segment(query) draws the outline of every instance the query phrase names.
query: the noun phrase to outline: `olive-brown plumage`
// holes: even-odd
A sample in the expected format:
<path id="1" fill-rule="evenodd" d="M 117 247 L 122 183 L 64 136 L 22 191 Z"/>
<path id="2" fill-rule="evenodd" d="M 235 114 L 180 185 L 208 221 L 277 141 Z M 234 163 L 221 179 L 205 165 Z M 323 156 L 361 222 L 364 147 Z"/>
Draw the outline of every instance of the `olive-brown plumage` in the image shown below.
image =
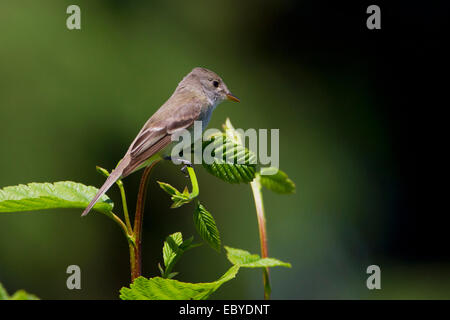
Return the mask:
<path id="1" fill-rule="evenodd" d="M 239 100 L 231 94 L 226 85 L 216 73 L 204 68 L 194 68 L 178 85 L 171 97 L 160 107 L 144 125 L 130 146 L 125 155 L 110 175 L 82 214 L 83 217 L 89 212 L 98 200 L 118 179 L 123 178 L 136 171 L 150 164 L 154 157 L 170 152 L 172 144 L 172 136 L 181 130 L 191 129 L 195 121 L 202 121 L 204 129 L 209 122 L 212 112 L 218 104 L 227 99 L 238 102 Z"/>

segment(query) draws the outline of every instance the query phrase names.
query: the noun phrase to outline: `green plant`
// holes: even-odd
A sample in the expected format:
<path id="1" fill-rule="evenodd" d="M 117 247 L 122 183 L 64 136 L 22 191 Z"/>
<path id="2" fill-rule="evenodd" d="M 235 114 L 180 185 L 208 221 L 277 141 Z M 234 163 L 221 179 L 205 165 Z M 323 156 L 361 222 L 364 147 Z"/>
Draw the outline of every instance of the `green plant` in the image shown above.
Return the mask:
<path id="1" fill-rule="evenodd" d="M 10 296 L 7 292 L 6 290 L 0 282 L 0 300 L 39 300 L 39 298 L 32 294 L 30 294 L 23 290 L 19 290 L 14 293 L 14 294 Z"/>
<path id="2" fill-rule="evenodd" d="M 120 179 L 116 183 L 121 193 L 123 220 L 113 212 L 114 204 L 106 195 L 102 196 L 93 209 L 112 219 L 120 228 L 128 241 L 130 257 L 131 283 L 129 288 L 125 287 L 120 290 L 120 299 L 206 299 L 224 283 L 233 279 L 241 268 L 263 268 L 264 295 L 265 299 L 270 299 L 269 267 L 290 267 L 290 264 L 268 257 L 267 238 L 262 191 L 263 187 L 278 193 L 287 194 L 295 191 L 295 185 L 282 170 L 272 175 L 265 175 L 266 171 L 274 168 L 261 168 L 256 165 L 256 156 L 244 146 L 243 138 L 233 127 L 228 118 L 224 125 L 224 132 L 216 133 L 203 143 L 203 149 L 208 148 L 213 151 L 214 161 L 210 164 L 203 162 L 204 168 L 213 175 L 229 183 L 245 183 L 250 184 L 255 202 L 260 236 L 261 256 L 246 251 L 225 246 L 227 258 L 233 264 L 217 281 L 206 283 L 187 283 L 172 279 L 179 273 L 172 270 L 185 251 L 200 245 L 193 243 L 193 236 L 185 241 L 180 231 L 167 237 L 163 247 L 163 262 L 158 265 L 162 276 L 145 278 L 141 275 L 142 247 L 142 226 L 147 188 L 151 172 L 160 160 L 156 160 L 143 171 L 140 183 L 133 226 L 131 223 L 124 186 Z M 0 212 L 11 212 L 61 208 L 85 208 L 96 193 L 97 188 L 70 181 L 51 183 L 36 183 L 7 187 L 0 190 Z M 204 242 L 220 253 L 221 245 L 219 230 L 212 215 L 197 199 L 193 215 L 195 228 Z M 187 171 L 192 187 L 191 193 L 187 187 L 181 192 L 166 182 L 158 182 L 159 186 L 170 195 L 172 202 L 171 208 L 178 208 L 191 202 L 199 196 L 199 185 L 193 167 L 187 167 Z M 97 171 L 105 176 L 110 175 L 107 170 L 97 166 Z M 1 287 L 4 296 L 8 297 L 5 290 Z"/>

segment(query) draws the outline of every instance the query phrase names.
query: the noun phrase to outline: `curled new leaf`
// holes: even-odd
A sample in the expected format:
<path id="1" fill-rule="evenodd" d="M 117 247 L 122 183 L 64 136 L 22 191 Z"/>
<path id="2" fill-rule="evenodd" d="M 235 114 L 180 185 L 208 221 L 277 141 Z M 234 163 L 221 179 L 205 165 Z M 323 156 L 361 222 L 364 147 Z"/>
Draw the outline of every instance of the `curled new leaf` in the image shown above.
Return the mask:
<path id="1" fill-rule="evenodd" d="M 182 192 L 178 191 L 176 188 L 167 183 L 158 181 L 158 183 L 163 190 L 170 195 L 173 202 L 171 208 L 177 208 L 187 203 L 191 202 L 194 198 L 198 196 L 199 190 L 197 179 L 194 171 L 192 167 L 187 168 L 192 187 L 192 192 L 190 192 L 186 186 Z"/>
<path id="2" fill-rule="evenodd" d="M 180 232 L 176 232 L 175 234 L 169 235 L 164 243 L 163 250 L 163 256 L 164 264 L 166 268 L 172 263 L 175 258 L 176 257 L 179 246 L 183 243 L 182 235 Z"/>
<path id="3" fill-rule="evenodd" d="M 192 244 L 193 236 L 183 241 L 183 238 L 181 232 L 176 232 L 176 233 L 169 235 L 164 243 L 163 250 L 163 258 L 165 269 L 163 269 L 160 264 L 159 267 L 160 271 L 163 278 L 171 278 L 178 274 L 177 272 L 171 272 L 174 266 L 180 258 L 186 251 L 198 246 L 200 244 Z"/>
<path id="4" fill-rule="evenodd" d="M 174 187 L 167 183 L 163 182 L 157 181 L 160 187 L 167 193 L 171 196 L 171 201 L 172 199 L 173 203 L 170 208 L 176 208 L 180 207 L 185 204 L 190 202 L 192 199 L 189 194 L 186 190 L 182 192 L 179 191 Z"/>
<path id="5" fill-rule="evenodd" d="M 52 183 L 30 183 L 26 185 L 11 186 L 0 189 L 0 212 L 10 212 L 25 211 L 60 208 L 77 208 L 84 209 L 89 203 L 98 191 L 97 188 L 69 181 L 63 181 Z M 113 208 L 113 202 L 104 194 L 92 209 L 105 213 L 111 212 Z"/>

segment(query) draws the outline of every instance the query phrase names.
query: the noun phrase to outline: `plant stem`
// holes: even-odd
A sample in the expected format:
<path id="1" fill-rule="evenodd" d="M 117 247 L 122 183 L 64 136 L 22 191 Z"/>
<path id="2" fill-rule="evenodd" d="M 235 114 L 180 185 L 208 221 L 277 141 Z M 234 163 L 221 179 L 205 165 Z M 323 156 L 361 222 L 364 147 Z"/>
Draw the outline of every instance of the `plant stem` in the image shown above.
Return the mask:
<path id="1" fill-rule="evenodd" d="M 131 226 L 128 209 L 127 202 L 123 183 L 119 178 L 116 183 L 118 186 L 119 187 L 122 200 L 123 209 L 124 213 L 125 221 L 128 231 L 129 234 L 132 234 L 133 230 Z"/>
<path id="2" fill-rule="evenodd" d="M 256 208 L 259 231 L 261 251 L 261 257 L 264 258 L 268 257 L 268 248 L 267 241 L 266 226 L 264 210 L 262 194 L 262 187 L 259 178 L 259 174 L 257 174 L 255 178 L 251 183 L 251 186 L 255 203 Z M 267 267 L 263 269 L 264 298 L 266 300 L 270 299 L 270 295 L 271 291 L 269 273 L 269 268 Z"/>
<path id="3" fill-rule="evenodd" d="M 134 281 L 137 277 L 141 276 L 142 268 L 142 229 L 144 213 L 145 201 L 146 196 L 148 187 L 148 182 L 150 174 L 153 168 L 160 160 L 155 160 L 147 167 L 145 169 L 141 178 L 137 201 L 136 208 L 135 218 L 134 222 L 133 237 L 135 242 L 135 246 L 130 246 L 130 257 L 131 277 L 131 281 Z"/>
<path id="4" fill-rule="evenodd" d="M 192 167 L 188 167 L 187 169 L 188 171 L 192 186 L 192 191 L 190 194 L 190 198 L 192 199 L 198 196 L 199 192 L 199 188 L 197 178 L 194 170 Z"/>
<path id="5" fill-rule="evenodd" d="M 120 218 L 112 212 L 107 212 L 109 213 L 105 213 L 105 214 L 117 223 L 124 233 L 128 241 L 130 241 L 130 234 L 129 234 L 126 226 Z"/>
<path id="6" fill-rule="evenodd" d="M 126 226 L 125 230 L 127 230 L 126 234 L 128 239 L 129 239 L 132 234 L 133 230 L 132 230 L 128 212 L 126 197 L 124 188 L 123 183 L 119 178 L 116 182 L 116 183 L 120 190 L 122 201 Z M 101 167 L 97 166 L 96 167 L 97 172 L 98 172 L 106 177 L 109 177 L 110 173 L 105 169 Z M 110 216 L 112 219 L 119 223 L 123 224 L 122 220 L 116 216 L 112 213 L 113 216 Z"/>

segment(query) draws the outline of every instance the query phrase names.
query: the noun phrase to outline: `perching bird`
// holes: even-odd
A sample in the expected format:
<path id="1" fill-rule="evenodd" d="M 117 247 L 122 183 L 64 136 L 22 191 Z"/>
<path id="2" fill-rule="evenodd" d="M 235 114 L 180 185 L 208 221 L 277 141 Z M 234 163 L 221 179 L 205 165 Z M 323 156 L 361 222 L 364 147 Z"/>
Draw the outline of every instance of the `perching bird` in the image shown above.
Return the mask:
<path id="1" fill-rule="evenodd" d="M 225 100 L 240 101 L 228 89 L 226 85 L 216 73 L 204 68 L 194 68 L 178 85 L 171 97 L 161 106 L 145 124 L 130 146 L 125 155 L 109 176 L 82 214 L 83 217 L 89 212 L 101 196 L 118 180 L 150 164 L 154 158 L 163 155 L 167 155 L 173 145 L 171 136 L 184 129 L 191 130 L 195 121 L 202 121 L 202 130 L 206 127 L 211 117 L 212 112 L 218 104 Z"/>

